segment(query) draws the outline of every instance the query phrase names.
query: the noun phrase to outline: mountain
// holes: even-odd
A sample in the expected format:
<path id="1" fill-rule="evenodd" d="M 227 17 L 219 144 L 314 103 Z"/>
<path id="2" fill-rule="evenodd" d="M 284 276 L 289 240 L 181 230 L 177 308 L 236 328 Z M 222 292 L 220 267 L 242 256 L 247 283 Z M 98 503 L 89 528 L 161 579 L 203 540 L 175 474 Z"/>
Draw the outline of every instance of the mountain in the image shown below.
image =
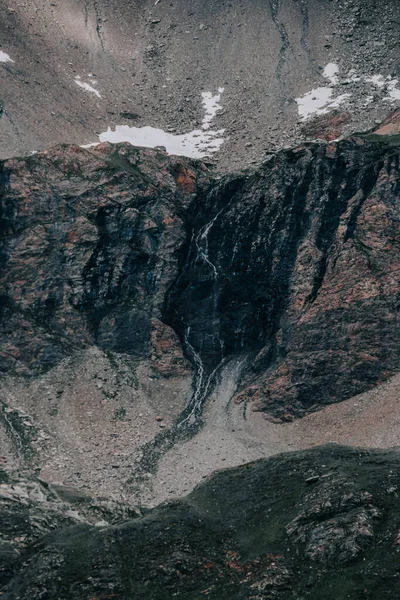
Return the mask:
<path id="1" fill-rule="evenodd" d="M 290 448 L 270 441 L 269 421 L 276 427 L 335 403 L 345 401 L 384 383 L 399 373 L 396 275 L 398 267 L 398 148 L 383 137 L 376 143 L 360 137 L 336 143 L 311 143 L 276 153 L 259 168 L 223 177 L 203 162 L 168 156 L 164 151 L 137 149 L 128 144 L 104 144 L 88 150 L 73 146 L 60 146 L 24 159 L 11 159 L 2 163 L 1 230 L 1 370 L 3 374 L 2 427 L 9 460 L 41 469 L 42 477 L 112 495 L 117 499 L 165 498 L 166 491 L 153 491 L 164 480 L 159 461 L 173 461 L 165 469 L 170 494 L 189 478 L 188 489 L 199 481 L 191 458 L 204 457 L 207 475 L 218 460 L 209 450 L 217 443 L 232 465 Z M 376 409 L 384 420 L 390 394 L 382 392 Z M 174 464 L 183 450 L 190 476 L 179 472 Z M 379 443 L 383 448 L 394 444 L 388 428 Z M 307 445 L 302 431 L 286 443 Z M 212 438 L 200 448 L 187 446 L 210 434 Z M 223 435 L 213 430 L 215 422 L 223 423 Z M 329 420 L 323 428 L 328 436 Z"/>
<path id="2" fill-rule="evenodd" d="M 397 510 L 400 382 L 399 277 L 400 82 L 398 68 L 400 11 L 396 0 L 125 0 L 9 1 L 0 12 L 0 595 L 7 600 L 81 600 L 185 598 L 244 599 L 396 598 L 400 518 Z"/>

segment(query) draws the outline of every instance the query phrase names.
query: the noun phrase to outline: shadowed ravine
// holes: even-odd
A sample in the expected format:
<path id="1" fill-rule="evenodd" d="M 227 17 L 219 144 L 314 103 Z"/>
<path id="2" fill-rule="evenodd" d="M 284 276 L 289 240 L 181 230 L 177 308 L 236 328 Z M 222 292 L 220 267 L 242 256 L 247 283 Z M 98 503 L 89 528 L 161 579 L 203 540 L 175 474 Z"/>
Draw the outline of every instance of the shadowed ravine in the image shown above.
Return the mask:
<path id="1" fill-rule="evenodd" d="M 345 323 L 350 328 L 353 319 L 365 319 L 367 329 L 374 326 L 368 315 L 373 306 L 381 297 L 372 292 L 372 296 L 342 304 L 340 323 L 335 318 L 335 294 L 339 297 L 367 280 L 381 277 L 376 251 L 364 262 L 369 251 L 362 239 L 363 209 L 370 203 L 386 202 L 385 179 L 390 187 L 392 169 L 397 169 L 397 154 L 378 145 L 363 148 L 361 153 L 352 142 L 343 142 L 330 156 L 328 147 L 315 145 L 281 153 L 270 159 L 258 173 L 223 180 L 196 199 L 182 255 L 180 272 L 167 297 L 163 319 L 179 333 L 186 355 L 194 367 L 192 394 L 172 430 L 161 434 L 144 447 L 143 460 L 154 469 L 156 462 L 178 440 L 192 436 L 203 424 L 202 413 L 221 366 L 239 354 L 247 355 L 236 396 L 245 405 L 257 401 L 259 409 L 284 420 L 290 420 L 338 399 L 343 400 L 366 389 L 382 376 L 383 371 L 378 365 L 381 360 L 398 368 L 398 354 L 389 358 L 377 341 L 377 360 L 362 359 L 362 353 L 373 353 L 372 332 L 358 332 L 354 343 L 349 343 Z M 331 333 L 315 334 L 313 321 L 321 309 L 326 318 L 335 320 Z M 361 377 L 353 376 L 351 369 L 342 369 L 343 362 L 354 360 L 359 370 L 360 358 L 363 363 Z M 340 261 L 350 253 L 350 266 L 346 267 L 347 279 L 342 281 Z M 392 317 L 388 317 L 388 338 L 398 339 L 398 331 L 392 329 Z M 311 333 L 297 334 L 310 321 Z M 291 369 L 290 378 L 286 380 L 280 373 Z M 340 283 L 336 292 L 331 288 L 338 276 Z M 330 290 L 324 302 L 324 289 Z M 327 360 L 331 362 L 330 370 L 326 369 Z M 383 315 L 381 311 L 379 323 L 381 328 Z M 306 248 L 312 261 L 304 254 Z M 332 379 L 332 369 L 338 377 Z"/>

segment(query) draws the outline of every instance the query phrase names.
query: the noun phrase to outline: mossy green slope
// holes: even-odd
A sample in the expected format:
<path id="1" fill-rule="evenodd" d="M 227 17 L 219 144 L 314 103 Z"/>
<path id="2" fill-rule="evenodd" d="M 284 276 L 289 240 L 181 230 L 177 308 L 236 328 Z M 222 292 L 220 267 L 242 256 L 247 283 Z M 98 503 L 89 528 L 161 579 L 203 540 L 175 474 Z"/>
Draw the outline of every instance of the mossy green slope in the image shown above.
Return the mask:
<path id="1" fill-rule="evenodd" d="M 118 525 L 96 527 L 80 525 L 58 529 L 29 547 L 14 566 L 14 573 L 2 590 L 2 600 L 32 599 L 53 600 L 101 600 L 112 599 L 136 600 L 199 599 L 226 600 L 239 599 L 324 600 L 397 600 L 400 580 L 400 455 L 398 451 L 368 451 L 335 446 L 325 446 L 313 450 L 282 455 L 217 473 L 183 499 L 156 508 L 137 518 Z"/>

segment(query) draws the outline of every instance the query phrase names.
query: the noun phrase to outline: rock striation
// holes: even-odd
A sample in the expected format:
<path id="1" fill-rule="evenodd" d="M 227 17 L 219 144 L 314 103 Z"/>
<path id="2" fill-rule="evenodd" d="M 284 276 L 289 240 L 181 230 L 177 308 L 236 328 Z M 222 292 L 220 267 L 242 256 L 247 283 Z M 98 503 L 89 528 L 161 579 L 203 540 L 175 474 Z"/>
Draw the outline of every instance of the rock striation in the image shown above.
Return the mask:
<path id="1" fill-rule="evenodd" d="M 62 147 L 25 159 L 12 159 L 2 164 L 1 220 L 1 307 L 2 337 L 0 359 L 0 370 L 28 375 L 41 373 L 57 364 L 61 358 L 77 349 L 96 344 L 104 350 L 144 357 L 154 352 L 155 362 L 164 374 L 181 373 L 188 368 L 175 333 L 160 321 L 165 294 L 177 275 L 179 249 L 186 237 L 182 215 L 188 208 L 196 191 L 197 181 L 207 176 L 205 167 L 196 164 L 196 178 L 190 161 L 171 160 L 163 153 L 143 151 L 126 146 L 115 148 L 105 144 L 90 153 L 74 146 Z"/>
<path id="2" fill-rule="evenodd" d="M 215 184 L 198 207 L 191 244 L 183 271 L 170 296 L 169 322 L 184 336 L 182 323 L 190 324 L 190 341 L 212 370 L 223 357 L 242 352 L 249 358 L 236 402 L 252 401 L 254 407 L 287 420 L 323 405 L 343 400 L 382 382 L 397 371 L 399 366 L 399 329 L 397 325 L 399 254 L 398 151 L 396 147 L 351 140 L 339 143 L 309 145 L 277 153 L 261 169 L 245 177 L 227 178 Z"/>
<path id="3" fill-rule="evenodd" d="M 307 144 L 272 155 L 259 169 L 222 177 L 216 176 L 201 162 L 168 157 L 163 151 L 140 150 L 124 144 L 113 147 L 106 144 L 90 151 L 67 145 L 24 159 L 12 159 L 1 164 L 1 342 L 0 367 L 2 372 L 33 376 L 53 367 L 66 355 L 95 344 L 106 352 L 130 354 L 140 360 L 149 358 L 160 377 L 179 376 L 195 368 L 193 414 L 198 417 L 218 368 L 232 357 L 243 356 L 244 364 L 236 399 L 274 418 L 290 420 L 329 403 L 341 401 L 383 382 L 399 370 L 398 282 L 399 270 L 399 149 L 381 135 L 378 143 L 356 138 L 340 142 Z"/>

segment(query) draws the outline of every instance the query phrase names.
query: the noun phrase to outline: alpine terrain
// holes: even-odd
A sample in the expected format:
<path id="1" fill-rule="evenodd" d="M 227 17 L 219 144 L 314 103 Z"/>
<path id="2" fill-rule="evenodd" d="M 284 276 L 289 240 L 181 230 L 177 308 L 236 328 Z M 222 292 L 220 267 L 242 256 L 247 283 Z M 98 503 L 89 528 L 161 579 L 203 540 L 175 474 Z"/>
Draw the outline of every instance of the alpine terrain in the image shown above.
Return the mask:
<path id="1" fill-rule="evenodd" d="M 0 595 L 2 600 L 308 600 L 398 600 L 400 585 L 400 3 L 391 0 L 0 0 Z"/>

